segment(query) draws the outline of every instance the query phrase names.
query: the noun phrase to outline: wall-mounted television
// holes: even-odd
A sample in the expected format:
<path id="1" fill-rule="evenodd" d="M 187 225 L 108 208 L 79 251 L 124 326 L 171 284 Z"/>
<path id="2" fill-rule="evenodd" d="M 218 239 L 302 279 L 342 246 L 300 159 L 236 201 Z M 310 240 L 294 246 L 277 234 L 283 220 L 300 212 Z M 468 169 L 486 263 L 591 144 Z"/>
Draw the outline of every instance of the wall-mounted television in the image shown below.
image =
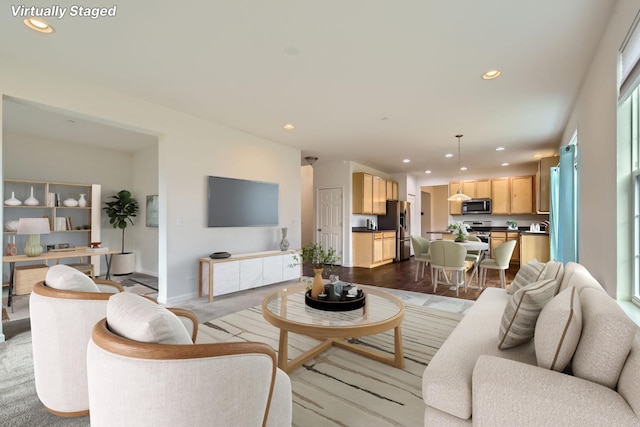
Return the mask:
<path id="1" fill-rule="evenodd" d="M 238 227 L 261 226 L 277 226 L 279 222 L 279 184 L 273 183 L 212 176 L 208 176 L 208 227 Z"/>

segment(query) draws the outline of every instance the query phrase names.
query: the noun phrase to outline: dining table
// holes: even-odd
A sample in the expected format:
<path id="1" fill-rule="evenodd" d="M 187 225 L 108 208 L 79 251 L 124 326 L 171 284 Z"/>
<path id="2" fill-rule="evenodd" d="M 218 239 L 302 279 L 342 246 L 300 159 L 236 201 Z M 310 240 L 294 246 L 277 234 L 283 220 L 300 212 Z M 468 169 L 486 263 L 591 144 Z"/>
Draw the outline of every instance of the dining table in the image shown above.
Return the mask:
<path id="1" fill-rule="evenodd" d="M 475 241 L 466 241 L 464 242 L 455 242 L 455 243 L 465 247 L 467 251 L 479 251 L 479 256 L 476 262 L 474 262 L 472 273 L 465 284 L 466 287 L 470 287 L 474 289 L 480 288 L 470 286 L 470 283 L 474 275 L 478 275 L 478 266 L 480 262 L 483 258 L 486 251 L 489 250 L 489 245 L 487 242 Z"/>

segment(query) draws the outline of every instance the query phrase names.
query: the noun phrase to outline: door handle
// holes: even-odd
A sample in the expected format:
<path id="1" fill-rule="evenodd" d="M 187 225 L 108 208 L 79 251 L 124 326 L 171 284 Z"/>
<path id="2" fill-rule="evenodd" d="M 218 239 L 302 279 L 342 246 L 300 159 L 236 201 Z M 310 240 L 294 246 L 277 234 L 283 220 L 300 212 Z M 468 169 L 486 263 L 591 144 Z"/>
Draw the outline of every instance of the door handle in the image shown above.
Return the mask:
<path id="1" fill-rule="evenodd" d="M 320 232 L 323 230 L 320 228 L 318 228 L 317 231 Z"/>

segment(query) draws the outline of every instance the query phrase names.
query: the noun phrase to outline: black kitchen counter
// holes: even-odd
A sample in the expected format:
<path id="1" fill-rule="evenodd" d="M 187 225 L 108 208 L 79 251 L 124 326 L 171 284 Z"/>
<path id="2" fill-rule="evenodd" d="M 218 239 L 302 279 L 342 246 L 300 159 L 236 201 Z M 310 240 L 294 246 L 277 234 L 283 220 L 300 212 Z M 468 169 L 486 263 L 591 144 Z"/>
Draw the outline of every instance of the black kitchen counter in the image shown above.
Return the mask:
<path id="1" fill-rule="evenodd" d="M 373 229 L 368 229 L 365 227 L 352 227 L 352 232 L 362 232 L 366 233 L 383 232 L 394 232 L 397 230 L 391 229 L 379 229 L 371 230 Z"/>

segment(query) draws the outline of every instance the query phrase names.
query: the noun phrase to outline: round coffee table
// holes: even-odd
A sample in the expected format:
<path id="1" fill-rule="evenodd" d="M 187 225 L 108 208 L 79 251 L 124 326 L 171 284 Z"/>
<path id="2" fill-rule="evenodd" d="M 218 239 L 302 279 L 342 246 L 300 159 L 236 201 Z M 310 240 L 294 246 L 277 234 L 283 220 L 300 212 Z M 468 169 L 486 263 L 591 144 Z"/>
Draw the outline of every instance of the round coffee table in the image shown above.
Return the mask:
<path id="1" fill-rule="evenodd" d="M 366 302 L 363 308 L 350 311 L 326 311 L 312 308 L 306 305 L 304 299 L 306 285 L 299 285 L 286 288 L 269 295 L 262 301 L 262 316 L 270 323 L 280 329 L 278 361 L 278 366 L 287 373 L 300 366 L 306 361 L 325 351 L 333 345 L 381 362 L 400 368 L 404 368 L 401 327 L 405 312 L 404 303 L 398 298 L 388 293 L 372 287 L 360 286 L 366 296 Z M 354 338 L 381 333 L 394 328 L 394 353 L 392 357 L 365 347 L 347 342 L 346 338 Z M 305 335 L 324 341 L 302 354 L 290 362 L 288 360 L 288 332 Z"/>

